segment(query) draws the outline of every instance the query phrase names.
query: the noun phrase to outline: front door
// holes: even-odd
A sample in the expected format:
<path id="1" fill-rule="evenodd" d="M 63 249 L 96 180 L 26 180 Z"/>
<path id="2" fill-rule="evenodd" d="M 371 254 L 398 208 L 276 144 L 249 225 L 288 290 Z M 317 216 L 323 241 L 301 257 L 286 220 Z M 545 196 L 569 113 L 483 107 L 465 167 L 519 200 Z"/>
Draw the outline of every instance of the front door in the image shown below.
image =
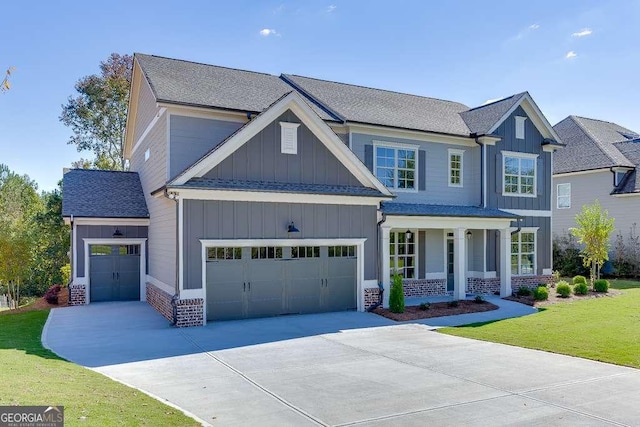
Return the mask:
<path id="1" fill-rule="evenodd" d="M 446 249 L 447 271 L 447 291 L 454 291 L 454 240 L 449 238 L 447 241 Z"/>

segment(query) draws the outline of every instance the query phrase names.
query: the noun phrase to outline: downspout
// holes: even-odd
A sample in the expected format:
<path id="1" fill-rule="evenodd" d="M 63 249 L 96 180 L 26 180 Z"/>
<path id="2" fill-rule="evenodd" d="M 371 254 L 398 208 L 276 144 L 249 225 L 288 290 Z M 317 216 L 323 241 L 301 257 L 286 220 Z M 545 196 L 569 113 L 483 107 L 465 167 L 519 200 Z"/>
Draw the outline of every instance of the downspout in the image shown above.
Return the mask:
<path id="1" fill-rule="evenodd" d="M 73 282 L 74 272 L 75 266 L 73 261 L 74 257 L 73 255 L 75 250 L 74 237 L 74 232 L 73 234 L 74 226 L 74 217 L 72 214 L 70 217 L 70 250 L 69 254 L 70 274 L 69 282 L 67 283 L 67 287 Z M 71 301 L 71 292 L 68 292 L 68 303 L 72 302 Z"/>
<path id="2" fill-rule="evenodd" d="M 172 325 L 176 326 L 177 320 L 177 307 L 176 303 L 179 298 L 179 239 L 179 217 L 180 219 L 179 211 L 179 202 L 178 198 L 179 196 L 174 193 L 169 193 L 165 188 L 164 196 L 175 202 L 176 210 L 176 228 L 175 251 L 176 255 L 175 260 L 175 293 L 171 299 L 172 313 Z"/>
<path id="3" fill-rule="evenodd" d="M 379 291 L 379 299 L 377 303 L 367 308 L 367 311 L 370 312 L 381 306 L 383 302 L 384 285 L 380 279 L 382 277 L 380 253 L 378 253 L 377 260 L 377 272 Z M 376 240 L 379 246 L 380 244 L 380 227 L 386 220 L 386 216 L 384 212 L 382 212 L 382 219 L 377 222 L 376 233 Z"/>
<path id="4" fill-rule="evenodd" d="M 486 183 L 485 171 L 484 164 L 485 151 L 486 149 L 485 145 L 479 142 L 479 138 L 476 133 L 471 135 L 474 139 L 476 143 L 480 146 L 480 165 L 481 179 L 482 179 L 480 188 L 481 196 L 481 200 L 480 207 L 486 207 L 485 194 L 484 188 Z"/>

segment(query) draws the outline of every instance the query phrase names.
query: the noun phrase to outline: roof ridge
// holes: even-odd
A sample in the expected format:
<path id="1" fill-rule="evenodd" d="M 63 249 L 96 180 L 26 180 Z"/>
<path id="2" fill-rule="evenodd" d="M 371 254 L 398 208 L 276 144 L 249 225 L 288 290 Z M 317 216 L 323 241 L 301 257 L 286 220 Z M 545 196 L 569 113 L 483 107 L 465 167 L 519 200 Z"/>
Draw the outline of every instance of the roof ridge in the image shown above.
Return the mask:
<path id="1" fill-rule="evenodd" d="M 490 103 L 485 104 L 471 108 L 461 113 L 473 111 L 478 109 L 487 107 L 507 100 L 518 96 L 523 96 L 529 92 L 527 91 L 523 91 L 525 92 L 520 92 L 494 101 Z"/>
<path id="2" fill-rule="evenodd" d="M 609 160 L 615 164 L 617 163 L 617 160 L 612 157 L 607 151 L 604 146 L 604 144 L 608 144 L 611 148 L 615 150 L 628 162 L 634 164 L 616 147 L 615 147 L 613 143 L 601 143 L 593 134 L 584 124 L 580 122 L 580 119 L 585 119 L 590 120 L 587 118 L 583 118 L 579 116 L 574 116 L 570 116 L 574 122 L 596 145 L 601 151 Z"/>
<path id="3" fill-rule="evenodd" d="M 271 77 L 278 78 L 278 76 L 270 73 L 248 70 L 239 68 L 217 65 L 196 61 L 181 59 L 167 57 L 159 55 L 148 54 L 140 53 L 134 53 L 134 56 L 137 55 L 163 59 L 200 65 L 216 68 L 220 68 L 230 70 L 244 72 L 254 74 L 263 75 Z"/>
<path id="4" fill-rule="evenodd" d="M 75 168 L 70 168 L 67 173 L 75 171 L 99 172 L 116 173 L 123 173 L 138 174 L 138 172 L 134 171 L 123 171 L 115 170 L 99 169 L 95 169 Z"/>
<path id="5" fill-rule="evenodd" d="M 297 77 L 324 82 L 356 87 L 366 89 L 379 91 L 398 94 L 401 95 L 412 96 L 420 98 L 429 99 L 438 101 L 458 104 L 468 108 L 469 107 L 461 102 L 432 97 L 393 90 L 378 88 L 367 86 L 355 84 L 323 79 L 318 78 L 299 75 L 282 73 L 283 76 L 288 77 Z"/>

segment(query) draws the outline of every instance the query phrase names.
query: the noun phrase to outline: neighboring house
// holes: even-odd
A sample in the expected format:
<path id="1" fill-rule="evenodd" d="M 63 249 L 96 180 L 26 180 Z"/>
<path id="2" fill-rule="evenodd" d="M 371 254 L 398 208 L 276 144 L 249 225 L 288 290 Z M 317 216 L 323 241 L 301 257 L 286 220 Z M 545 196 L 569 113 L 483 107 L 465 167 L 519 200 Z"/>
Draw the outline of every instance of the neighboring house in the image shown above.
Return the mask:
<path id="1" fill-rule="evenodd" d="M 65 174 L 63 215 L 73 229 L 73 282 L 70 286 L 73 304 L 108 299 L 144 299 L 178 326 L 199 325 L 211 320 L 369 308 L 382 297 L 387 307 L 392 271 L 403 276 L 406 296 L 452 295 L 463 299 L 466 293 L 499 293 L 504 296 L 521 286 L 534 286 L 549 279 L 551 272 L 551 176 L 553 151 L 561 145 L 554 131 L 527 92 L 473 109 L 459 103 L 290 75 L 276 76 L 141 54 L 135 54 L 125 151 L 132 173 L 72 171 Z"/>
<path id="2" fill-rule="evenodd" d="M 592 204 L 597 199 L 615 221 L 616 232 L 612 233 L 612 244 L 619 232 L 626 238 L 634 225 L 638 222 L 640 209 L 640 175 L 637 171 L 640 160 L 640 134 L 613 123 L 604 121 L 574 116 L 569 116 L 553 127 L 567 147 L 554 157 L 554 186 L 553 231 L 556 236 L 566 235 L 571 227 L 576 227 L 575 215 L 582 210 L 583 205 Z"/>

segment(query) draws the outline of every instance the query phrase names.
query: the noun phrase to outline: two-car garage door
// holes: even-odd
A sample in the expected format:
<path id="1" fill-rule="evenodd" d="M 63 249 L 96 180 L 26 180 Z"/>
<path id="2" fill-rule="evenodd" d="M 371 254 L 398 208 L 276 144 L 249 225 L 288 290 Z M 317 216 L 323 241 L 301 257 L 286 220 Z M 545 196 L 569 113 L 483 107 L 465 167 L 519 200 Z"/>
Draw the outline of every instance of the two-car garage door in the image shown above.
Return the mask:
<path id="1" fill-rule="evenodd" d="M 213 247 L 207 248 L 206 276 L 207 280 L 207 320 L 218 320 L 273 316 L 287 314 L 300 314 L 349 310 L 356 308 L 356 282 L 357 260 L 355 246 L 294 246 L 290 247 L 261 246 L 257 247 Z"/>

